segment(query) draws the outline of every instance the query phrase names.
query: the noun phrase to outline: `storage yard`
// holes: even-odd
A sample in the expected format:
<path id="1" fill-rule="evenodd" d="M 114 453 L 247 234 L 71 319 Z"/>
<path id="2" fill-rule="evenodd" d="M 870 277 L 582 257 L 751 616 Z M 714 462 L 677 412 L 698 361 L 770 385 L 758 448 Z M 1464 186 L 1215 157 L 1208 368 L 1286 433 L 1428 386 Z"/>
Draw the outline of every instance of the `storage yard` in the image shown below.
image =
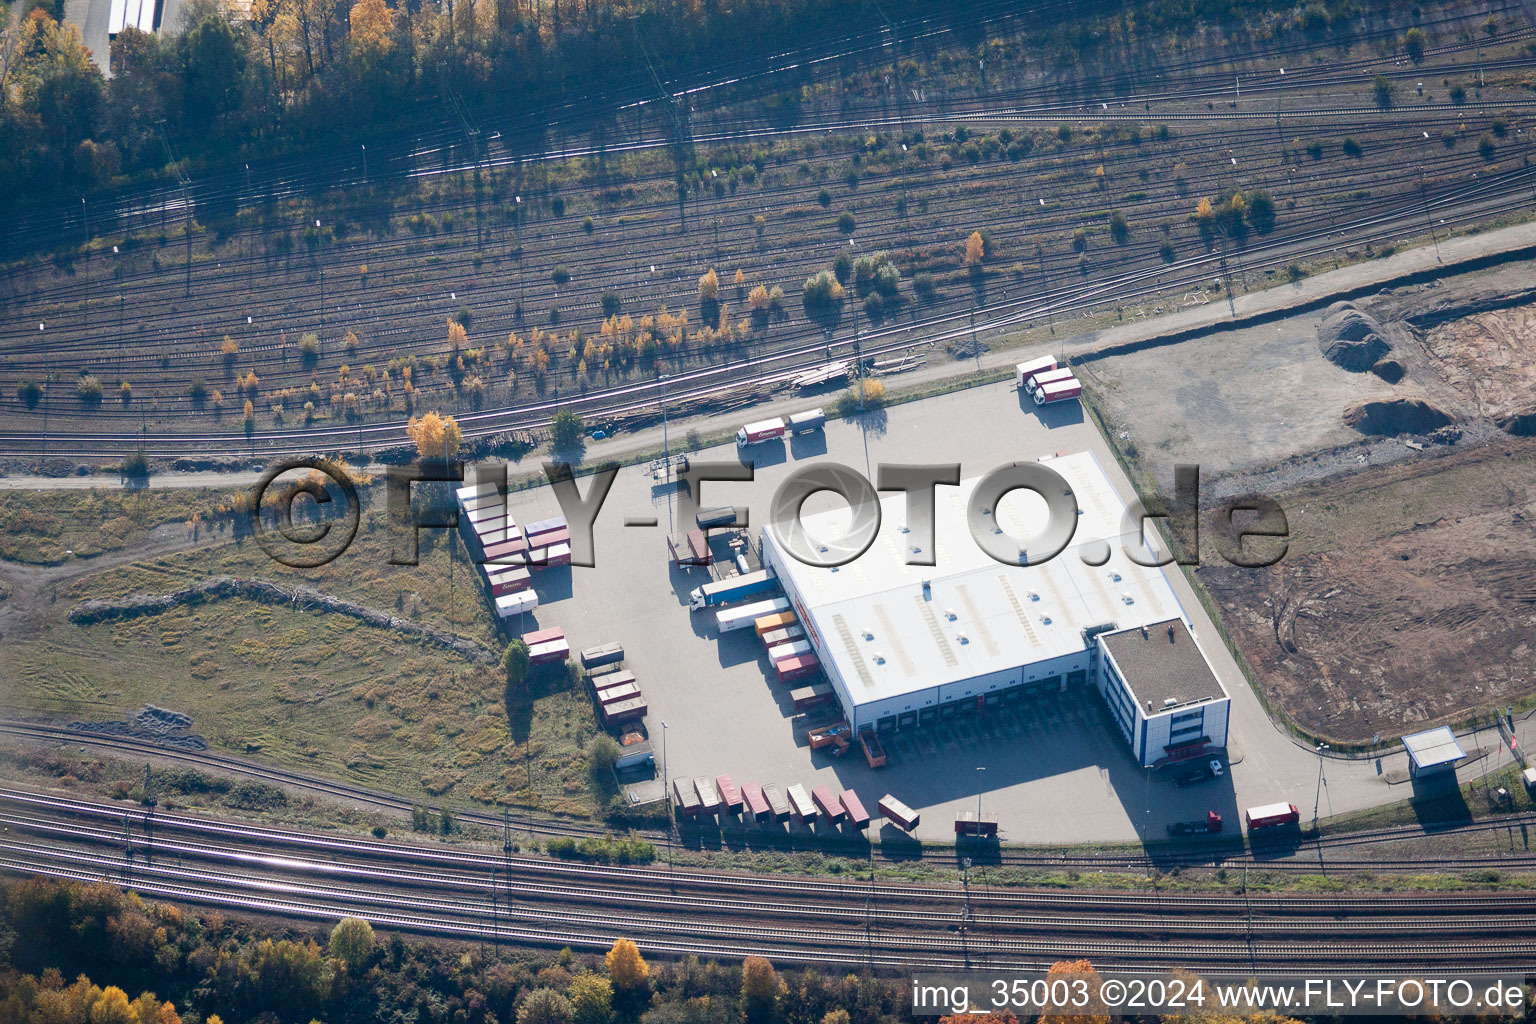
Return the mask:
<path id="1" fill-rule="evenodd" d="M 595 526 L 596 568 L 544 569 L 539 605 L 513 633 L 560 626 L 573 651 L 606 642 L 623 646 L 622 668 L 642 691 L 646 709 L 639 727 L 654 754 L 654 773 L 629 783 L 637 799 L 673 798 L 689 845 L 725 842 L 719 826 L 736 816 L 702 810 L 710 790 L 718 800 L 723 777 L 739 789 L 749 810 L 759 790 L 777 829 L 848 835 L 849 822 L 832 823 L 814 799 L 819 787 L 839 803 L 848 792 L 870 811 L 886 795 L 913 811 L 915 835 L 929 839 L 997 831 L 1005 841 L 1131 840 L 1213 812 L 1239 823 L 1244 807 L 1293 798 L 1316 782 L 1316 759 L 1273 728 L 1179 575 L 1146 570 L 1167 581 L 1162 601 L 1136 597 L 1134 606 L 1093 584 L 1077 557 L 1058 587 L 1128 608 L 1146 604 L 1145 621 L 1166 644 L 1167 617 L 1184 613 L 1219 689 L 1231 696 L 1231 723 L 1170 724 L 1169 730 L 1216 750 L 1225 738 L 1229 770 L 1196 786 L 1175 784 L 1176 767 L 1146 770 L 1092 686 L 1048 692 L 1017 689 L 974 714 L 974 704 L 922 727 L 882 731 L 876 716 L 869 750 L 828 693 L 819 657 L 805 662 L 809 674 L 779 682 L 781 670 L 795 674 L 807 618 L 784 619 L 778 582 L 730 547 L 735 531 L 710 531 L 711 567 L 672 557 L 686 533 L 676 490 L 643 466 L 621 470 Z M 959 457 L 966 478 L 1014 461 L 1076 452 L 1054 460 L 1093 475 L 1099 522 L 1130 493 L 1107 448 L 1076 402 L 1038 406 L 1007 381 L 827 425 L 824 448 L 791 439 L 747 446 L 759 469 L 753 483 L 706 482 L 698 499 L 704 510 L 733 508 L 760 525 L 778 482 L 809 458 L 872 471 L 879 462 L 939 462 Z M 1364 765 L 1330 770 L 1329 802 L 1336 812 L 1391 798 L 1383 781 Z M 519 523 L 546 520 L 558 510 L 550 490 L 541 488 L 508 496 L 509 515 Z M 998 425 L 957 443 L 932 427 L 963 416 Z M 735 443 L 689 454 L 691 461 L 735 461 Z M 839 499 L 820 493 L 806 503 L 807 518 L 836 511 Z M 729 825 L 730 842 L 748 841 L 759 811 L 747 810 L 748 832 Z M 960 597 L 940 597 L 946 584 L 936 575 L 933 584 L 940 607 L 966 608 Z M 898 841 L 904 829 L 881 813 L 878 835 Z M 1138 704 L 1174 697 L 1150 684 Z M 999 659 L 1015 637 L 993 629 Z M 1167 740 L 1136 748 L 1159 761 Z M 655 528 L 627 527 L 623 521 L 653 515 Z M 965 647 L 987 658 L 980 630 Z M 733 599 L 710 606 L 703 594 L 723 592 Z M 1044 641 L 1056 624 L 1031 625 Z M 1174 706 L 1166 720 L 1188 712 Z"/>

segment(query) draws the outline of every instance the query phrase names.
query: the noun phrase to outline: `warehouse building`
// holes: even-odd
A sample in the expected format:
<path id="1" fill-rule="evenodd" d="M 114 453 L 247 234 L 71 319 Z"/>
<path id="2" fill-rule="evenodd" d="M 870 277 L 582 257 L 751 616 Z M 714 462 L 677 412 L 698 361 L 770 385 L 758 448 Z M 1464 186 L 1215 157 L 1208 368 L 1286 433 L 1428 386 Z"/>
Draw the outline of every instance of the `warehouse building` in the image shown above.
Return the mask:
<path id="1" fill-rule="evenodd" d="M 1055 558 L 1034 567 L 1000 564 L 979 547 L 967 527 L 965 509 L 979 477 L 936 490 L 934 566 L 907 565 L 906 494 L 892 491 L 881 500 L 882 525 L 873 545 L 856 559 L 838 568 L 807 565 L 783 550 L 770 529 L 763 532 L 764 561 L 777 574 L 853 728 L 889 732 L 1052 693 L 1102 694 L 1138 761 L 1147 766 L 1196 756 L 1226 745 L 1228 698 L 1197 644 L 1163 569 L 1139 565 L 1128 556 L 1124 506 L 1091 452 L 1042 460 L 1066 480 L 1078 505 L 1078 525 L 1070 545 Z M 1019 539 L 1040 535 L 1046 520 L 1045 503 L 1027 492 L 1016 492 L 994 509 L 996 528 Z M 811 537 L 839 535 L 850 517 L 840 509 L 806 516 L 802 525 Z"/>

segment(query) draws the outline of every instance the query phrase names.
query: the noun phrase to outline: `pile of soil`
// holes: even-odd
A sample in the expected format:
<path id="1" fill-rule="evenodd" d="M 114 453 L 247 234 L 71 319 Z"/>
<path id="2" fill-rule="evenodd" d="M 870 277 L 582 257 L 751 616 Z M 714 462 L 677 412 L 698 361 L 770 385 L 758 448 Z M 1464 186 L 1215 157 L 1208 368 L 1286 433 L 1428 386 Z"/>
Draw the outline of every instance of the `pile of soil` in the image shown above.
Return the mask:
<path id="1" fill-rule="evenodd" d="M 1319 324 L 1317 330 L 1319 346 L 1324 356 L 1343 369 L 1353 372 L 1368 372 L 1390 352 L 1391 346 L 1385 339 L 1380 323 L 1348 302 L 1339 302 L 1329 307 L 1327 314 Z"/>
<path id="2" fill-rule="evenodd" d="M 1449 414 L 1425 401 L 1417 399 L 1395 399 L 1383 401 L 1370 401 L 1357 404 L 1344 411 L 1344 422 L 1364 434 L 1391 436 L 1403 434 L 1425 435 L 1453 423 L 1454 419 Z"/>
<path id="3" fill-rule="evenodd" d="M 1406 374 L 1406 368 L 1402 361 L 1395 358 L 1386 358 L 1377 362 L 1371 367 L 1371 371 L 1389 384 L 1398 384 Z"/>

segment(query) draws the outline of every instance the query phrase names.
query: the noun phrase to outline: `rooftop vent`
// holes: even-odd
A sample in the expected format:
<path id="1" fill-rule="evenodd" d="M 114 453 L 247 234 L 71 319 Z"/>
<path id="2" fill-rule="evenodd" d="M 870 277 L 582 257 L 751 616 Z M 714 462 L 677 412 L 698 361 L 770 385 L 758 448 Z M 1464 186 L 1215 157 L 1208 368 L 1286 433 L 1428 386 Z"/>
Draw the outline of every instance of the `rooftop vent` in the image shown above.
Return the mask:
<path id="1" fill-rule="evenodd" d="M 1050 625 L 1052 620 L 1049 615 L 1042 614 L 1040 617 L 1041 624 Z"/>
<path id="2" fill-rule="evenodd" d="M 1147 627 L 1144 623 L 1140 628 L 1141 636 L 1142 634 L 1143 639 L 1147 639 L 1149 636 L 1149 632 Z"/>
<path id="3" fill-rule="evenodd" d="M 967 635 L 965 633 L 961 632 L 956 634 L 956 638 L 959 643 L 963 645 L 969 642 Z"/>
<path id="4" fill-rule="evenodd" d="M 1111 572 L 1110 577 L 1113 582 L 1120 582 L 1122 578 L 1121 574 L 1117 572 Z"/>
<path id="5" fill-rule="evenodd" d="M 876 664 L 884 664 L 886 659 L 884 654 L 881 652 L 874 652 L 873 657 Z"/>
<path id="6" fill-rule="evenodd" d="M 1169 697 L 1164 700 L 1163 705 L 1164 708 L 1168 708 L 1176 705 L 1180 703 L 1179 699 L 1176 697 Z"/>
<path id="7" fill-rule="evenodd" d="M 866 629 L 862 631 L 863 640 L 869 641 L 873 639 L 873 635 L 872 631 Z"/>
<path id="8" fill-rule="evenodd" d="M 1167 628 L 1168 637 L 1170 643 L 1174 643 L 1176 640 L 1176 635 L 1175 628 L 1171 623 Z"/>
<path id="9" fill-rule="evenodd" d="M 1124 603 L 1129 605 L 1134 603 L 1134 599 L 1130 592 L 1123 592 L 1121 596 Z"/>
<path id="10" fill-rule="evenodd" d="M 946 608 L 944 613 L 946 618 L 951 621 L 955 621 L 957 618 L 957 614 L 953 608 Z"/>

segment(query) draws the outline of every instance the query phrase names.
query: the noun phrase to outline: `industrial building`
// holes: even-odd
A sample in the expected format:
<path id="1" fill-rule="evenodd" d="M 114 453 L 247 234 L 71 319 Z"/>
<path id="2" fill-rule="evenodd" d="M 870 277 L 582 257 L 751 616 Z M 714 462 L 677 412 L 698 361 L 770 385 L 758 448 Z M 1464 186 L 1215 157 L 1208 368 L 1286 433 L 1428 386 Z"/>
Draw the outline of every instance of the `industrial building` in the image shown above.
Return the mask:
<path id="1" fill-rule="evenodd" d="M 1037 566 L 1000 564 L 979 547 L 967 526 L 965 508 L 980 477 L 936 489 L 934 566 L 907 565 L 906 495 L 895 491 L 881 499 L 882 526 L 870 549 L 839 568 L 808 565 L 781 549 L 771 530 L 763 532 L 764 562 L 777 574 L 853 728 L 887 732 L 1045 694 L 1074 690 L 1086 699 L 1092 687 L 1102 694 L 1136 757 L 1145 766 L 1193 757 L 1226 745 L 1228 698 L 1192 635 L 1185 614 L 1162 569 L 1139 565 L 1126 552 L 1139 538 L 1125 532 L 1125 508 L 1092 453 L 1082 452 L 1041 460 L 1066 480 L 1078 505 L 1078 525 L 1071 542 L 1057 557 Z M 990 510 L 997 529 L 1020 539 L 1040 535 L 1047 515 L 1043 499 L 1018 490 Z M 803 526 L 810 537 L 839 535 L 849 518 L 842 509 L 804 516 Z"/>

